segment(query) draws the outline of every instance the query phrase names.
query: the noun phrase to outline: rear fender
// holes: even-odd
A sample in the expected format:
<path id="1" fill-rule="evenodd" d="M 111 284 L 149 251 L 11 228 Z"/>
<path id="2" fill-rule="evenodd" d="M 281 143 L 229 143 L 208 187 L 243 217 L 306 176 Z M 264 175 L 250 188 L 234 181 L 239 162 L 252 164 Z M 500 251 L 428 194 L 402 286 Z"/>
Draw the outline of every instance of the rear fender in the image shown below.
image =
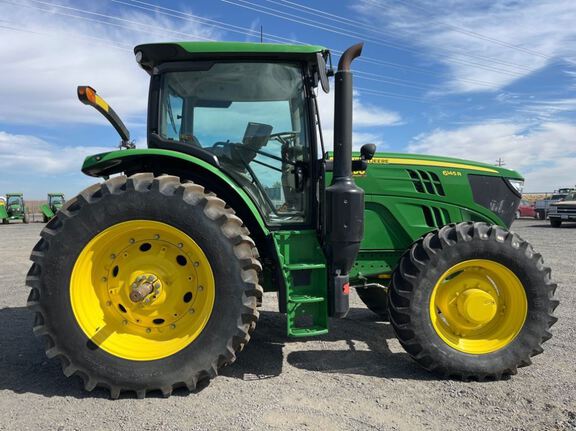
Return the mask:
<path id="1" fill-rule="evenodd" d="M 227 202 L 237 213 L 246 225 L 257 243 L 267 237 L 269 233 L 258 207 L 244 190 L 219 168 L 217 160 L 208 161 L 180 152 L 153 148 L 151 149 L 143 149 L 121 150 L 93 155 L 86 158 L 82 167 L 82 172 L 93 177 L 108 177 L 113 174 L 122 173 L 130 175 L 140 172 L 152 172 L 157 175 L 164 174 L 176 175 L 183 179 L 190 180 L 202 185 L 215 193 Z"/>

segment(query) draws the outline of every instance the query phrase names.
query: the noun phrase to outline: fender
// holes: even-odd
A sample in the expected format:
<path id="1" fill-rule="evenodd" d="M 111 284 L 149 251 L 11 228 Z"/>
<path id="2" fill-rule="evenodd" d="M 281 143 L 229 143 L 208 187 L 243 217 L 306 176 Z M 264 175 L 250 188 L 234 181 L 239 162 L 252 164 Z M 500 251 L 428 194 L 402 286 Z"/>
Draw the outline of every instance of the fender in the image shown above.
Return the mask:
<path id="1" fill-rule="evenodd" d="M 194 156 L 176 151 L 150 148 L 148 149 L 136 149 L 120 150 L 97 154 L 86 158 L 82 167 L 82 172 L 89 176 L 98 177 L 107 177 L 113 174 L 124 172 L 129 175 L 139 172 L 153 172 L 157 174 L 169 174 L 176 175 L 182 178 L 193 180 L 215 191 L 213 187 L 217 186 L 220 192 L 225 191 L 227 202 L 238 212 L 254 235 L 255 227 L 259 230 L 258 234 L 267 237 L 270 233 L 258 208 L 245 191 L 228 176 L 218 168 L 217 159 L 211 163 Z M 253 220 L 246 220 L 247 215 Z M 244 208 L 239 208 L 240 204 Z"/>

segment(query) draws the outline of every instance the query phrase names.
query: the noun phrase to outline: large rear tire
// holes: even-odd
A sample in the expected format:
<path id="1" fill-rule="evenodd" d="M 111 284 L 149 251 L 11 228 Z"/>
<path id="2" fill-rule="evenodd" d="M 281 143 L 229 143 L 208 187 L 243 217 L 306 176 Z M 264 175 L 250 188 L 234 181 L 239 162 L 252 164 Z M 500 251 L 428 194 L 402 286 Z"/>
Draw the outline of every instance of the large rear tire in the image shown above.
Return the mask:
<path id="1" fill-rule="evenodd" d="M 551 337 L 550 328 L 558 319 L 552 315 L 558 304 L 555 294 L 556 286 L 550 279 L 550 269 L 544 266 L 541 255 L 534 252 L 531 246 L 517 235 L 497 226 L 469 222 L 456 225 L 448 225 L 416 242 L 402 258 L 395 272 L 390 292 L 390 320 L 401 344 L 410 355 L 425 368 L 444 376 L 476 380 L 497 379 L 516 373 L 518 367 L 529 365 L 531 357 L 544 351 L 540 345 Z"/>
<path id="2" fill-rule="evenodd" d="M 216 376 L 220 368 L 235 361 L 236 355 L 248 341 L 258 317 L 256 306 L 263 290 L 258 283 L 258 274 L 261 269 L 255 246 L 242 222 L 223 201 L 197 184 L 180 182 L 178 177 L 141 173 L 130 177 L 120 176 L 89 188 L 67 203 L 45 227 L 31 257 L 33 264 L 27 276 L 27 284 L 32 288 L 27 304 L 35 313 L 34 333 L 44 340 L 48 358 L 60 358 L 65 376 L 77 375 L 83 379 L 85 389 L 90 391 L 98 386 L 107 388 L 112 398 L 117 398 L 122 391 L 133 391 L 140 399 L 151 391 L 158 391 L 168 397 L 177 386 L 194 390 L 198 383 Z"/>

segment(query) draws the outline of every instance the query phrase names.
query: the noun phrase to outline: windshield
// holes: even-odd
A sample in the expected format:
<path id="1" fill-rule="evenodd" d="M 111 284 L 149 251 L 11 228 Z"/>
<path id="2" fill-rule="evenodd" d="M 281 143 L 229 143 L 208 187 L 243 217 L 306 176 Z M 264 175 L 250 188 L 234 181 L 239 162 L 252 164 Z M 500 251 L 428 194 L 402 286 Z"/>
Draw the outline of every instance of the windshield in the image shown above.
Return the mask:
<path id="1" fill-rule="evenodd" d="M 54 196 L 50 197 L 50 203 L 53 205 L 62 205 L 63 203 L 63 197 L 59 196 Z"/>
<path id="2" fill-rule="evenodd" d="M 159 135 L 163 138 L 210 151 L 217 156 L 223 169 L 239 183 L 257 202 L 270 223 L 295 223 L 305 221 L 307 197 L 302 184 L 304 167 L 308 162 L 307 116 L 302 69 L 298 64 L 279 63 L 245 62 L 241 63 L 199 63 L 194 70 L 164 73 L 160 101 Z"/>
<path id="3" fill-rule="evenodd" d="M 19 196 L 9 196 L 7 199 L 7 205 L 21 205 L 22 203 L 22 198 Z"/>

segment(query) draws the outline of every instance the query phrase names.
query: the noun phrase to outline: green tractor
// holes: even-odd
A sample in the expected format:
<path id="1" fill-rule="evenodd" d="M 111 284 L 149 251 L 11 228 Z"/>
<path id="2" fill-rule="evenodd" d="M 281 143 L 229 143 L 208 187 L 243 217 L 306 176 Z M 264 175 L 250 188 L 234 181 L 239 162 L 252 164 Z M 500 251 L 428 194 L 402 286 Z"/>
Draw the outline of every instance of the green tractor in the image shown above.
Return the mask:
<path id="1" fill-rule="evenodd" d="M 63 193 L 48 193 L 47 202 L 46 204 L 42 204 L 40 207 L 43 217 L 44 224 L 46 223 L 55 216 L 55 215 L 63 206 L 65 202 L 65 198 Z"/>
<path id="2" fill-rule="evenodd" d="M 87 175 L 105 178 L 67 202 L 46 227 L 32 253 L 27 283 L 31 288 L 28 305 L 35 313 L 34 333 L 45 340 L 48 357 L 61 359 L 65 376 L 81 376 L 86 390 L 105 387 L 115 399 L 125 390 L 142 397 L 155 390 L 168 397 L 177 386 L 192 390 L 235 361 L 255 330 L 263 292 L 278 291 L 279 310 L 287 315 L 287 334 L 293 337 L 321 336 L 329 331 L 329 318 L 343 318 L 348 313 L 350 289 L 355 288 L 368 307 L 390 321 L 399 340 L 409 354 L 425 368 L 441 376 L 480 380 L 500 379 L 531 363 L 531 357 L 542 352 L 542 343 L 551 337 L 556 287 L 540 255 L 524 240 L 508 230 L 520 201 L 521 175 L 511 170 L 458 159 L 375 152 L 375 145 L 365 144 L 357 155 L 352 152 L 352 61 L 361 54 L 362 44 L 353 46 L 341 55 L 335 76 L 334 153 L 325 153 L 316 96 L 317 87 L 329 91 L 329 53 L 324 47 L 221 42 L 213 43 L 184 42 L 139 45 L 135 49 L 136 61 L 150 76 L 146 149 L 133 149 L 127 129 L 110 107 L 91 87 L 78 87 L 79 100 L 103 113 L 121 135 L 121 149 L 88 157 L 81 170 Z"/>
<path id="3" fill-rule="evenodd" d="M 26 207 L 24 199 L 22 193 L 6 193 L 6 201 L 4 205 L 0 205 L 0 218 L 3 224 L 7 224 L 11 221 L 16 220 L 20 220 L 24 223 L 28 223 L 28 216 L 26 212 Z"/>

